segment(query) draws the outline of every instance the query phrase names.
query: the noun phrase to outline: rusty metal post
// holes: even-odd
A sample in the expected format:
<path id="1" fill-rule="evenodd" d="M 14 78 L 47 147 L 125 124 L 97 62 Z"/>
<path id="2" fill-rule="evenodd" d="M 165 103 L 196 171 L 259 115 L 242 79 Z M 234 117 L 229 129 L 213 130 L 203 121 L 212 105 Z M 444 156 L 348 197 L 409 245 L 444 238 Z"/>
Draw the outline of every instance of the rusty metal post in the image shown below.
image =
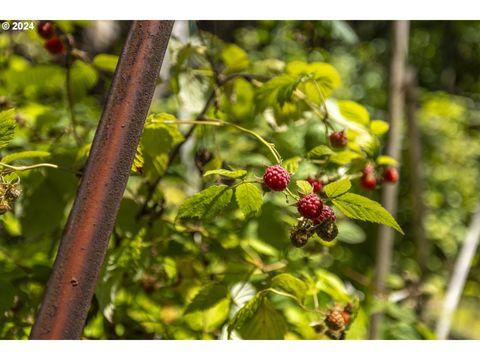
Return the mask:
<path id="1" fill-rule="evenodd" d="M 100 270 L 105 257 L 108 241 L 113 229 L 118 210 L 127 182 L 135 153 L 152 98 L 157 77 L 161 67 L 172 29 L 173 21 L 135 21 L 131 28 L 115 72 L 108 99 L 96 132 L 90 153 L 74 204 L 69 216 L 38 315 L 30 336 L 31 339 L 77 339 L 81 336 Z"/>

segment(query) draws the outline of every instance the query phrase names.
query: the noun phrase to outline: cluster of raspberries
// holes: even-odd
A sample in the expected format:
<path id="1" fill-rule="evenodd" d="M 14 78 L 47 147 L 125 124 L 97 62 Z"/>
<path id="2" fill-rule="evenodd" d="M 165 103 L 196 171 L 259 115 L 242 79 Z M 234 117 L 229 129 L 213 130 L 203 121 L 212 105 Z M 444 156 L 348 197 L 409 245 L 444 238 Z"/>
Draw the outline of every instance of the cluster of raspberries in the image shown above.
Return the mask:
<path id="1" fill-rule="evenodd" d="M 314 230 L 324 241 L 332 241 L 337 236 L 338 232 L 336 225 L 336 216 L 331 208 L 323 203 L 319 196 L 313 193 L 301 198 L 297 203 L 297 209 L 301 216 L 312 221 L 313 225 L 304 226 L 306 225 L 298 226 L 292 233 L 292 241 L 295 246 L 304 246 Z M 271 191 L 282 191 L 286 189 L 290 182 L 291 178 L 287 170 L 280 165 L 276 165 L 266 168 L 263 178 L 264 183 Z M 322 189 L 322 184 L 317 180 L 307 179 L 313 188 L 314 192 L 320 192 Z"/>

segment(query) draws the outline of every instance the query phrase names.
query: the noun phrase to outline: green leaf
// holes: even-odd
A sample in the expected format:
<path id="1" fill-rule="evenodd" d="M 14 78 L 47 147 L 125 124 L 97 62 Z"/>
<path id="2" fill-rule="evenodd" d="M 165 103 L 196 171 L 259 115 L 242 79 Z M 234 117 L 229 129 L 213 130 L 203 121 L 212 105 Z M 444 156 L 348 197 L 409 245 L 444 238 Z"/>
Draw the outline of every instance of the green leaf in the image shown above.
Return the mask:
<path id="1" fill-rule="evenodd" d="M 322 269 L 316 269 L 315 274 L 317 279 L 316 288 L 321 291 L 326 293 L 336 300 L 343 301 L 349 301 L 351 300 L 349 295 L 342 280 L 336 275 L 326 270 Z"/>
<path id="2" fill-rule="evenodd" d="M 253 184 L 249 183 L 242 183 L 236 187 L 235 192 L 235 196 L 237 203 L 239 207 L 242 211 L 246 218 L 257 215 L 263 203 L 262 195 L 258 187 Z"/>
<path id="3" fill-rule="evenodd" d="M 370 124 L 370 128 L 373 134 L 377 136 L 381 136 L 388 132 L 390 126 L 389 125 L 387 122 L 380 120 L 372 120 Z"/>
<path id="4" fill-rule="evenodd" d="M 11 109 L 0 112 L 0 149 L 6 147 L 13 139 L 15 134 L 16 122 L 14 119 L 15 109 Z"/>
<path id="5" fill-rule="evenodd" d="M 350 218 L 382 224 L 389 226 L 404 235 L 404 232 L 390 213 L 378 203 L 370 199 L 357 194 L 347 193 L 338 197 L 333 200 L 334 205 L 343 213 Z"/>
<path id="6" fill-rule="evenodd" d="M 212 175 L 217 175 L 236 179 L 237 178 L 243 178 L 247 173 L 247 171 L 243 170 L 236 170 L 232 171 L 232 170 L 221 169 L 217 169 L 215 170 L 210 170 L 204 173 L 203 175 L 204 177 Z"/>
<path id="7" fill-rule="evenodd" d="M 302 76 L 307 76 L 311 79 L 306 81 L 300 88 L 310 99 L 317 103 L 321 103 L 327 97 L 337 88 L 341 85 L 341 81 L 339 73 L 332 65 L 325 63 L 317 62 L 309 64 L 301 61 L 291 61 L 286 68 L 286 72 L 290 75 L 299 77 Z"/>
<path id="8" fill-rule="evenodd" d="M 206 310 L 212 307 L 228 296 L 228 290 L 226 286 L 219 284 L 210 284 L 199 291 L 187 307 L 184 313 L 184 315 L 197 311 L 202 310 Z"/>
<path id="9" fill-rule="evenodd" d="M 18 152 L 10 154 L 2 158 L 1 162 L 7 164 L 9 164 L 15 161 L 27 159 L 38 158 L 43 158 L 48 157 L 50 156 L 50 152 L 46 151 L 20 151 L 22 152 Z"/>
<path id="10" fill-rule="evenodd" d="M 287 273 L 283 273 L 274 277 L 272 280 L 271 285 L 272 288 L 276 288 L 294 296 L 299 302 L 299 303 L 303 303 L 308 289 L 307 285 L 302 281 L 292 275 Z"/>
<path id="11" fill-rule="evenodd" d="M 273 106 L 278 105 L 283 106 L 286 101 L 289 100 L 302 78 L 288 75 L 283 75 L 274 78 L 264 83 L 261 88 L 257 92 L 257 98 L 256 100 L 259 106 L 263 109 L 269 106 Z"/>
<path id="12" fill-rule="evenodd" d="M 198 193 L 188 198 L 180 207 L 177 215 L 177 219 L 210 219 L 217 215 L 230 203 L 233 193 L 232 189 L 225 185 L 213 185 Z"/>
<path id="13" fill-rule="evenodd" d="M 225 46 L 222 50 L 221 56 L 223 61 L 227 68 L 224 73 L 229 73 L 240 72 L 248 68 L 250 61 L 247 53 L 242 49 L 236 45 L 232 44 L 228 44 L 230 45 Z"/>
<path id="14" fill-rule="evenodd" d="M 283 339 L 287 330 L 287 326 L 283 315 L 274 309 L 271 303 L 263 293 L 258 293 L 239 310 L 231 321 L 227 329 L 229 336 L 233 330 L 238 330 L 243 339 L 248 340 L 278 340 Z"/>
<path id="15" fill-rule="evenodd" d="M 383 155 L 377 157 L 376 162 L 379 165 L 387 165 L 398 166 L 399 164 L 397 160 L 389 156 Z"/>
<path id="16" fill-rule="evenodd" d="M 302 180 L 298 180 L 297 179 L 296 184 L 299 189 L 299 192 L 306 195 L 311 194 L 313 191 L 313 187 L 308 181 Z"/>
<path id="17" fill-rule="evenodd" d="M 340 165 L 344 165 L 349 163 L 353 161 L 351 160 L 357 159 L 362 157 L 362 155 L 356 152 L 347 150 L 345 150 L 333 154 L 330 158 L 330 161 Z"/>
<path id="18" fill-rule="evenodd" d="M 85 95 L 89 89 L 93 88 L 98 82 L 98 74 L 96 69 L 91 65 L 77 59 L 72 65 L 71 70 L 71 85 L 73 93 L 75 98 L 81 97 Z"/>
<path id="19" fill-rule="evenodd" d="M 119 59 L 117 55 L 103 54 L 99 54 L 94 57 L 93 62 L 92 62 L 94 66 L 100 70 L 111 72 L 113 73 L 115 70 Z"/>
<path id="20" fill-rule="evenodd" d="M 311 159 L 318 159 L 324 156 L 329 156 L 335 153 L 327 146 L 325 145 L 319 145 L 308 152 L 307 157 Z"/>
<path id="21" fill-rule="evenodd" d="M 334 198 L 339 196 L 349 191 L 351 187 L 351 183 L 349 179 L 342 179 L 331 183 L 330 183 L 323 188 L 325 192 L 329 198 Z"/>
<path id="22" fill-rule="evenodd" d="M 15 287 L 8 281 L 3 279 L 0 279 L 0 289 L 2 296 L 0 296 L 0 319 L 2 318 L 5 311 L 9 310 L 13 303 L 15 297 L 16 291 Z"/>
<path id="23" fill-rule="evenodd" d="M 299 164 L 302 159 L 300 156 L 296 156 L 283 161 L 282 166 L 291 174 L 293 174 L 298 170 Z"/>
<path id="24" fill-rule="evenodd" d="M 350 121 L 364 125 L 368 125 L 370 121 L 370 117 L 368 112 L 366 108 L 359 104 L 355 102 L 347 100 L 342 100 L 337 102 L 339 110 L 343 117 Z"/>

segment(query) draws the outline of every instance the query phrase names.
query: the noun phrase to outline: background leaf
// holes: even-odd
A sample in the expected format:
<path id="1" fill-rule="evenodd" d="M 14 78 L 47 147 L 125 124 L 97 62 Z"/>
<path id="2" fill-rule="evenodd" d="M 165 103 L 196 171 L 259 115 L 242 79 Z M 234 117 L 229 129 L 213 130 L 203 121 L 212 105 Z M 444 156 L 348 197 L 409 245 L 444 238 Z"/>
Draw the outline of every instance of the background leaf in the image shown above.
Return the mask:
<path id="1" fill-rule="evenodd" d="M 256 185 L 249 183 L 242 183 L 236 187 L 235 192 L 235 196 L 237 203 L 239 207 L 242 211 L 246 218 L 256 215 L 259 211 L 262 205 L 263 201 L 262 195 L 259 189 Z"/>

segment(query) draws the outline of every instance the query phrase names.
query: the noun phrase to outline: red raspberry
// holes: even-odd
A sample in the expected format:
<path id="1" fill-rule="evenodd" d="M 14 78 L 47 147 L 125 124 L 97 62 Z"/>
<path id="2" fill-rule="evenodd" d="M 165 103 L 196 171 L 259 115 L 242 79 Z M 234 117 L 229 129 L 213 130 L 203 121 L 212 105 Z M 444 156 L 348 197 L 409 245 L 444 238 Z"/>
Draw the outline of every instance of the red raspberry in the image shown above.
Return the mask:
<path id="1" fill-rule="evenodd" d="M 307 181 L 311 184 L 313 188 L 313 192 L 315 193 L 319 193 L 323 191 L 323 183 L 319 180 L 309 177 L 305 180 Z"/>
<path id="2" fill-rule="evenodd" d="M 369 189 L 373 189 L 376 187 L 377 183 L 377 181 L 374 174 L 372 173 L 364 173 L 361 178 L 361 183 L 364 188 Z"/>
<path id="3" fill-rule="evenodd" d="M 290 174 L 280 165 L 275 165 L 273 166 L 267 167 L 263 176 L 264 183 L 270 190 L 277 191 L 282 191 L 286 189 L 290 181 Z"/>
<path id="4" fill-rule="evenodd" d="M 328 206 L 324 205 L 319 215 L 315 220 L 314 218 L 314 223 L 317 224 L 323 223 L 325 221 L 331 218 L 334 222 L 336 221 L 336 217 L 332 209 Z"/>
<path id="5" fill-rule="evenodd" d="M 54 37 L 50 39 L 45 43 L 45 48 L 52 54 L 58 54 L 63 53 L 64 49 L 64 45 L 62 41 L 58 38 L 56 37 Z"/>
<path id="6" fill-rule="evenodd" d="M 385 169 L 383 173 L 383 179 L 388 182 L 392 183 L 396 183 L 398 181 L 399 175 L 397 169 L 393 167 L 389 167 Z"/>
<path id="7" fill-rule="evenodd" d="M 40 36 L 45 39 L 50 39 L 54 34 L 54 26 L 52 22 L 48 21 L 39 21 L 38 25 L 37 26 L 37 31 Z"/>
<path id="8" fill-rule="evenodd" d="M 309 194 L 298 201 L 297 206 L 299 213 L 303 216 L 310 219 L 314 219 L 318 217 L 322 211 L 323 205 L 322 201 L 317 195 L 313 194 Z"/>
<path id="9" fill-rule="evenodd" d="M 329 137 L 330 143 L 333 148 L 342 148 L 346 146 L 348 142 L 348 139 L 345 133 L 345 131 L 341 131 L 339 132 L 335 132 L 331 133 Z"/>
<path id="10" fill-rule="evenodd" d="M 329 311 L 325 319 L 325 323 L 327 327 L 333 330 L 339 330 L 344 327 L 345 324 L 344 319 L 341 312 L 335 309 Z"/>

